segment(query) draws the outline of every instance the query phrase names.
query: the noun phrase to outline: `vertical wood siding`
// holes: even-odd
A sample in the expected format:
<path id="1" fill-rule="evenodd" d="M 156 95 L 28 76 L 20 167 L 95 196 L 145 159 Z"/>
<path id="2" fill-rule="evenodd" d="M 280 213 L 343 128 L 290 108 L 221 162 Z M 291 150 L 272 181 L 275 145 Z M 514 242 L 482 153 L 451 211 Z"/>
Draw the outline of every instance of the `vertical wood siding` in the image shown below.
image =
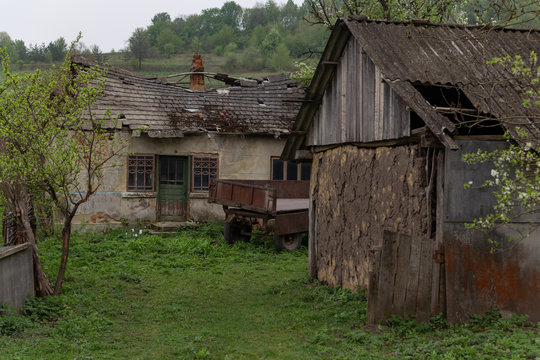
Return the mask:
<path id="1" fill-rule="evenodd" d="M 337 66 L 333 77 L 326 91 L 309 133 L 307 144 L 312 146 L 351 142 L 367 142 L 394 139 L 410 135 L 409 113 L 405 104 L 383 79 L 383 75 L 380 70 L 365 53 L 356 39 L 350 39 Z"/>

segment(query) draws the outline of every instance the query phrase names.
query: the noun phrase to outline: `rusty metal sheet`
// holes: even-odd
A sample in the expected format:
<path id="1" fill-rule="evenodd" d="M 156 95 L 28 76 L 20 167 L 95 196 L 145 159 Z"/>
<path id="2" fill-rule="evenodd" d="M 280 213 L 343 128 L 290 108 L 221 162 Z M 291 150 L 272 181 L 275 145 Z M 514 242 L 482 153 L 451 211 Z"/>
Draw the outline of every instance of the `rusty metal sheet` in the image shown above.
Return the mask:
<path id="1" fill-rule="evenodd" d="M 226 206 L 237 207 L 260 212 L 265 213 L 273 212 L 274 208 L 274 191 L 268 187 L 242 181 L 224 180 L 213 180 L 211 186 L 211 190 L 208 201 Z"/>
<path id="2" fill-rule="evenodd" d="M 444 224 L 445 238 L 444 242 L 445 258 L 447 305 L 447 314 L 449 322 L 466 322 L 471 314 L 481 314 L 486 312 L 494 306 L 503 311 L 521 314 L 527 314 L 532 322 L 540 322 L 540 308 L 537 303 L 540 298 L 540 244 L 538 240 L 538 233 L 530 238 L 519 242 L 509 243 L 506 239 L 509 234 L 495 233 L 486 235 L 479 232 L 465 229 L 463 224 L 451 224 Z M 494 253 L 490 253 L 491 245 L 488 241 L 488 237 L 499 242 L 499 250 Z"/>
<path id="3" fill-rule="evenodd" d="M 307 232 L 309 228 L 309 220 L 308 211 L 302 211 L 300 212 L 286 213 L 282 214 L 278 214 L 275 219 L 274 233 L 278 235 L 298 233 L 303 232 Z"/>
<path id="4" fill-rule="evenodd" d="M 267 180 L 232 180 L 218 179 L 211 182 L 208 202 L 234 207 L 239 207 L 245 209 L 267 213 L 276 213 L 276 208 L 277 198 L 284 199 L 309 198 L 309 181 L 289 181 Z"/>

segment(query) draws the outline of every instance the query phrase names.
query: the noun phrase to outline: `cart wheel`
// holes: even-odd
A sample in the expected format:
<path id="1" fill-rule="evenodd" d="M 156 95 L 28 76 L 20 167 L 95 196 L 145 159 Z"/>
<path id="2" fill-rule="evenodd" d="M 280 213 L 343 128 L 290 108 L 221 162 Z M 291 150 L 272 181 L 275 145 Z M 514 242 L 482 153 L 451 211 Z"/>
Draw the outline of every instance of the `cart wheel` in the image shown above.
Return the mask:
<path id="1" fill-rule="evenodd" d="M 241 232 L 251 230 L 246 226 L 241 226 L 237 221 L 233 221 L 230 223 L 225 222 L 224 229 L 224 235 L 225 241 L 229 244 L 233 244 L 236 242 L 242 241 L 246 242 L 250 240 L 250 235 L 242 235 Z"/>
<path id="2" fill-rule="evenodd" d="M 301 247 L 302 241 L 302 233 L 298 233 L 294 234 L 290 234 L 278 235 L 274 234 L 273 239 L 275 248 L 277 251 L 286 250 L 295 250 Z"/>

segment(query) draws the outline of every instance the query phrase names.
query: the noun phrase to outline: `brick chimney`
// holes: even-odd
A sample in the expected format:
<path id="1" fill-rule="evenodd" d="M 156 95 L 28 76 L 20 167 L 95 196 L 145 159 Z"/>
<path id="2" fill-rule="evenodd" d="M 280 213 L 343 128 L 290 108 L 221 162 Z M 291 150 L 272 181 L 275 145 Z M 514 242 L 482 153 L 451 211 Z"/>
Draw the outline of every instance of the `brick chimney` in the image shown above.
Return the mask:
<path id="1" fill-rule="evenodd" d="M 204 74 L 197 75 L 199 74 L 190 74 L 190 89 L 193 90 L 204 91 Z M 204 72 L 204 66 L 200 55 L 193 55 L 192 63 L 192 67 L 190 68 L 190 72 Z"/>

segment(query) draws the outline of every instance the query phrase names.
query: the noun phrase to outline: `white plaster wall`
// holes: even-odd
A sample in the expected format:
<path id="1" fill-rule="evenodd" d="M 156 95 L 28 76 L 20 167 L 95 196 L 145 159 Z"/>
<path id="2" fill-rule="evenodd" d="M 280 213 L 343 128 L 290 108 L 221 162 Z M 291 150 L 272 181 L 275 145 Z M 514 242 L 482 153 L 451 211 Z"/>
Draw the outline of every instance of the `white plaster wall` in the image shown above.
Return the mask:
<path id="1" fill-rule="evenodd" d="M 189 156 L 195 154 L 219 154 L 219 178 L 226 179 L 270 179 L 271 163 L 271 157 L 280 155 L 286 140 L 271 137 L 253 136 L 208 134 L 180 138 L 162 139 L 150 138 L 145 135 L 138 137 L 131 137 L 127 132 L 122 135 L 127 141 L 125 155 L 116 159 L 120 166 L 106 169 L 103 184 L 90 201 L 81 207 L 74 221 L 91 223 L 98 222 L 117 222 L 124 218 L 131 222 L 156 220 L 156 194 L 139 194 L 127 192 L 127 175 L 126 162 L 127 154 L 150 154 L 180 156 Z M 221 206 L 207 203 L 207 193 L 190 193 L 188 209 L 189 217 L 194 220 L 199 221 L 214 219 L 223 219 L 223 211 Z"/>

